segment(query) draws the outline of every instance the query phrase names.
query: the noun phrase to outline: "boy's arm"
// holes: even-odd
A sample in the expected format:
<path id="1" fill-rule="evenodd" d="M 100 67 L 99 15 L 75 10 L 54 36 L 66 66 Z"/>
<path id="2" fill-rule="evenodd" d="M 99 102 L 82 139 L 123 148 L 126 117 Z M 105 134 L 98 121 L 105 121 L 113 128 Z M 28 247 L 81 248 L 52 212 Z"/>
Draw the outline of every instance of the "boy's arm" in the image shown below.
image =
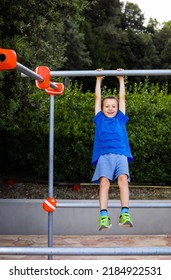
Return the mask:
<path id="1" fill-rule="evenodd" d="M 104 77 L 102 76 L 97 76 L 96 78 L 95 93 L 95 116 L 100 110 L 101 112 L 101 84 Z"/>
<path id="2" fill-rule="evenodd" d="M 124 76 L 117 76 L 119 83 L 119 110 L 123 112 L 124 115 L 126 112 L 126 106 L 125 93 L 125 89 Z M 122 71 L 124 69 L 118 69 L 118 71 Z"/>

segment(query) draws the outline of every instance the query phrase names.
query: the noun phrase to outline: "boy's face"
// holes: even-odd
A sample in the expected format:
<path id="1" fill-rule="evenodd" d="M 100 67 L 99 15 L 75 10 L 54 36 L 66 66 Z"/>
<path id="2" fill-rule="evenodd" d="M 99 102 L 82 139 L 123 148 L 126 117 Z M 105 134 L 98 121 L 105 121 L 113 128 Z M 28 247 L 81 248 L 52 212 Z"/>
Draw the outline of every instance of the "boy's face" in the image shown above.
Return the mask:
<path id="1" fill-rule="evenodd" d="M 103 102 L 103 104 L 102 111 L 105 116 L 110 118 L 115 117 L 118 111 L 118 104 L 117 100 L 113 99 L 105 99 Z"/>

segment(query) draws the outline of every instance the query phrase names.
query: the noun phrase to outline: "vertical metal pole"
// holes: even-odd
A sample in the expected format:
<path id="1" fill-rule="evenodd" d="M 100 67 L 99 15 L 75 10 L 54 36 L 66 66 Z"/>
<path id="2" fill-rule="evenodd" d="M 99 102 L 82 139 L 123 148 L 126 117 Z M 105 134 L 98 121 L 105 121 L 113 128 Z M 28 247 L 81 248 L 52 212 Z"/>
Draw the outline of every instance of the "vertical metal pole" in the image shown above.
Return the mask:
<path id="1" fill-rule="evenodd" d="M 49 131 L 49 172 L 48 189 L 48 193 L 49 197 L 53 197 L 53 183 L 54 177 L 53 179 L 54 161 L 54 96 L 52 95 L 50 95 L 50 118 L 49 122 L 50 126 Z M 53 212 L 48 212 L 48 247 L 53 247 Z M 52 255 L 48 255 L 48 259 L 51 260 L 52 260 L 53 256 Z"/>

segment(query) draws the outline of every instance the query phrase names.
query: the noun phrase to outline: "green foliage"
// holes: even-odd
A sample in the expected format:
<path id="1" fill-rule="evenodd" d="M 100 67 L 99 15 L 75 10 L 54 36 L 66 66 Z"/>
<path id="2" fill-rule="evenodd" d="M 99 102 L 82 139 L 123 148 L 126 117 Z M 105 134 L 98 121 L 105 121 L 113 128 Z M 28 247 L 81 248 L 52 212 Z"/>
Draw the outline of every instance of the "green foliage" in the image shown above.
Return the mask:
<path id="1" fill-rule="evenodd" d="M 92 172 L 91 162 L 92 144 L 93 143 L 94 127 L 92 120 L 94 115 L 94 97 L 92 93 L 88 92 L 84 94 L 76 82 L 74 85 L 70 85 L 63 96 L 56 100 L 55 105 L 55 176 L 58 180 L 67 181 L 85 181 L 90 180 Z"/>
<path id="2" fill-rule="evenodd" d="M 144 25 L 145 19 L 144 15 L 141 10 L 138 6 L 137 4 L 131 3 L 131 0 L 130 2 L 126 2 L 126 3 L 123 9 L 122 22 L 122 26 L 123 24 L 124 29 L 129 29 L 133 30 L 137 33 L 144 31 L 145 29 Z"/>
<path id="3" fill-rule="evenodd" d="M 72 0 L 39 1 L 35 0 L 19 1 L 3 0 L 1 4 L 0 25 L 0 47 L 5 48 L 10 48 L 17 52 L 17 61 L 34 70 L 39 65 L 47 65 L 51 70 L 66 69 L 95 69 L 100 67 L 106 69 L 115 69 L 119 67 L 126 69 L 170 68 L 171 58 L 171 34 L 170 29 L 171 22 L 167 22 L 160 29 L 156 20 L 151 19 L 145 28 L 144 23 L 144 15 L 136 4 L 128 3 L 124 6 L 123 2 L 116 0 Z M 23 79 L 17 71 L 0 72 L 0 164 L 1 176 L 14 175 L 48 177 L 49 97 L 35 89 L 34 81 Z M 170 105 L 169 85 L 160 86 L 170 78 L 162 76 L 156 78 L 156 85 L 151 84 L 148 80 L 138 83 L 144 79 L 137 77 L 129 78 L 129 83 L 134 85 L 128 89 L 127 100 L 127 106 L 130 119 L 128 126 L 130 141 L 135 159 L 131 166 L 131 176 L 133 182 L 142 182 L 164 184 L 170 184 L 170 122 Z M 94 113 L 94 96 L 87 89 L 94 91 L 94 78 L 79 79 L 79 84 L 72 83 L 63 96 L 55 98 L 55 178 L 59 180 L 79 180 L 90 181 L 93 171 L 91 164 L 91 158 L 94 126 L 92 121 Z M 109 94 L 114 83 L 113 79 L 106 78 L 104 83 L 103 94 Z M 80 79 L 84 86 L 80 88 Z"/>
<path id="4" fill-rule="evenodd" d="M 131 183 L 171 185 L 171 169 L 170 165 L 171 159 L 171 115 L 170 111 L 171 103 L 171 95 L 168 94 L 168 86 L 166 83 L 162 88 L 158 85 L 150 84 L 147 78 L 144 83 L 136 83 L 127 89 L 127 110 L 130 120 L 127 127 L 134 160 L 130 165 Z M 93 121 L 94 113 L 94 95 L 90 92 L 82 93 L 82 87 L 75 83 L 66 88 L 64 95 L 55 97 L 55 107 L 54 114 L 55 118 L 54 133 L 54 174 L 55 180 L 62 181 L 74 181 L 90 182 L 94 171 L 91 162 L 94 132 L 94 125 Z M 1 176 L 10 176 L 48 178 L 49 112 L 49 96 L 37 90 L 29 96 L 30 107 L 24 109 L 18 116 L 17 112 L 18 108 L 16 103 L 11 103 L 9 116 L 1 122 L 0 132 L 2 136 L 0 140 L 1 158 L 0 157 L 1 172 Z M 103 86 L 103 95 L 107 95 L 112 94 L 112 91 Z M 113 92 L 116 96 L 118 93 L 116 89 Z M 10 114 L 13 116 L 11 119 Z"/>
<path id="5" fill-rule="evenodd" d="M 48 171 L 48 125 L 49 115 L 48 100 L 45 94 L 41 94 L 41 92 L 37 90 L 34 94 L 30 95 L 29 99 L 30 103 L 29 107 L 20 108 L 16 102 L 9 102 L 8 114 L 3 116 L 3 122 L 0 123 L 0 132 L 1 136 L 0 141 L 0 150 L 1 158 L 0 162 L 1 176 L 34 176 L 34 174 L 40 176 Z"/>
<path id="6" fill-rule="evenodd" d="M 157 85 L 149 85 L 148 80 L 146 80 L 144 84 L 140 83 L 135 85 L 129 92 L 127 100 L 128 113 L 130 117 L 130 122 L 128 126 L 129 136 L 130 141 L 134 157 L 134 160 L 130 166 L 132 181 L 135 182 L 150 184 L 161 184 L 166 185 L 171 183 L 171 169 L 170 165 L 171 157 L 171 114 L 170 110 L 171 102 L 171 95 L 167 95 L 168 89 L 168 85 L 166 84 L 161 88 Z"/>

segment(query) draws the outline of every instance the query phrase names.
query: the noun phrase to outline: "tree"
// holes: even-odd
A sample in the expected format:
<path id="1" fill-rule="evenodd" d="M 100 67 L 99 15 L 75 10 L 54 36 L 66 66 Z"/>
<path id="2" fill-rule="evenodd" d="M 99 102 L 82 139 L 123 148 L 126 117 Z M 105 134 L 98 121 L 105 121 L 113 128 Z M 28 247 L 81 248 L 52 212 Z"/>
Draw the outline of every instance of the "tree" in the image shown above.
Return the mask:
<path id="1" fill-rule="evenodd" d="M 85 20 L 84 13 L 94 2 L 94 0 L 85 0 L 83 1 L 76 0 L 72 1 L 72 3 L 68 1 L 63 1 L 63 5 L 61 5 L 61 7 L 64 13 L 63 15 L 64 27 L 64 36 L 66 44 L 66 48 L 65 52 L 66 60 L 63 65 L 62 69 L 83 69 L 89 67 L 91 64 L 91 59 L 85 43 L 86 40 L 85 37 L 86 36 L 82 27 L 84 24 Z"/>
<path id="2" fill-rule="evenodd" d="M 75 60 L 77 54 L 77 41 L 79 44 L 79 55 L 77 61 L 82 66 L 88 58 L 84 43 L 84 37 L 81 31 L 81 24 L 84 19 L 83 12 L 88 6 L 91 1 L 83 0 L 85 1 L 74 0 L 70 2 L 67 0 L 58 0 L 52 1 L 44 0 L 40 1 L 34 0 L 18 0 L 14 1 L 8 0 L 3 0 L 1 4 L 0 25 L 0 44 L 1 48 L 9 48 L 14 50 L 17 54 L 17 60 L 29 68 L 33 70 L 40 65 L 45 65 L 53 70 L 61 68 L 69 61 L 72 54 Z M 29 129 L 29 122 L 27 118 L 31 120 L 34 119 L 34 114 L 41 109 L 43 102 L 40 97 L 39 101 L 29 98 L 34 92 L 38 94 L 41 92 L 35 88 L 34 82 L 29 79 L 22 79 L 19 72 L 15 71 L 7 71 L 0 73 L 0 112 L 1 116 L 0 127 L 0 133 L 5 138 L 1 139 L 1 156 L 7 157 L 7 151 L 10 138 L 14 139 L 13 151 L 9 157 L 15 159 L 16 148 L 19 142 L 18 137 L 24 134 L 25 131 Z M 70 51 L 71 37 L 76 43 L 72 48 L 73 54 Z M 37 125 L 34 132 L 43 133 L 40 127 Z M 32 149 L 31 142 L 27 138 L 28 151 Z M 47 122 L 47 116 L 42 114 L 45 119 Z M 20 149 L 21 157 L 23 152 Z M 72 36 L 67 35 L 72 33 Z"/>
<path id="3" fill-rule="evenodd" d="M 155 34 L 154 38 L 154 42 L 157 50 L 160 57 L 160 66 L 162 69 L 166 68 L 166 69 L 171 67 L 171 53 L 170 49 L 171 45 L 171 21 L 167 21 L 169 22 L 164 23 L 163 27 Z"/>
<path id="4" fill-rule="evenodd" d="M 156 34 L 156 32 L 157 32 L 161 29 L 161 25 L 156 19 L 150 18 L 147 25 L 146 31 L 147 33 L 152 35 L 152 36 Z"/>
<path id="5" fill-rule="evenodd" d="M 86 35 L 86 44 L 91 56 L 92 60 L 92 68 L 96 68 L 103 67 L 110 70 L 115 62 L 115 57 L 113 56 L 115 52 L 118 48 L 118 43 L 120 35 L 119 34 L 118 29 L 120 25 L 120 15 L 121 13 L 120 8 L 120 4 L 118 0 L 111 0 L 107 1 L 103 0 L 98 0 L 91 8 L 85 11 L 85 18 L 84 31 Z"/>
<path id="6" fill-rule="evenodd" d="M 145 19 L 144 15 L 138 5 L 130 2 L 126 2 L 125 7 L 122 1 L 122 27 L 123 29 L 128 30 L 130 29 L 138 33 L 140 32 L 144 32 L 145 28 L 144 23 L 145 23 Z"/>

